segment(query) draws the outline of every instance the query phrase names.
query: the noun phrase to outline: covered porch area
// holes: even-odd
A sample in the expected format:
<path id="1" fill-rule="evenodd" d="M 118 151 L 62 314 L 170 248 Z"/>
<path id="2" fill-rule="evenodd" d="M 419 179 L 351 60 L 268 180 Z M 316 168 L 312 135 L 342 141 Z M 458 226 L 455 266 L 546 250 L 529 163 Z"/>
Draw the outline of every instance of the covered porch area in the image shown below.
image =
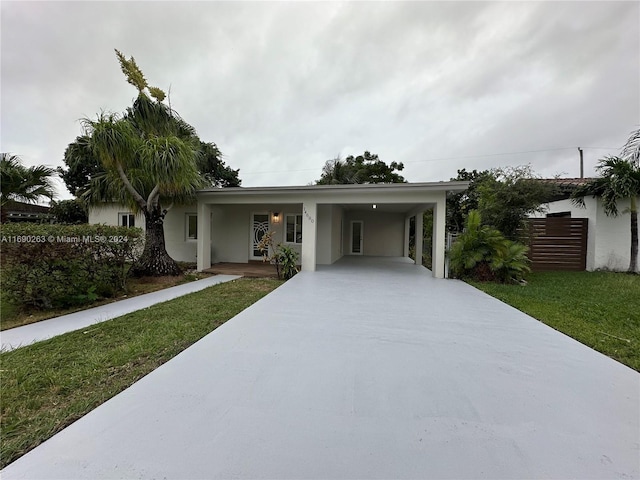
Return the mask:
<path id="1" fill-rule="evenodd" d="M 389 184 L 209 189 L 198 192 L 198 227 L 197 254 L 198 270 L 206 270 L 216 263 L 248 263 L 262 258 L 257 246 L 264 233 L 273 232 L 274 244 L 283 244 L 297 251 L 303 271 L 314 271 L 320 265 L 331 265 L 344 256 L 409 257 L 410 229 L 413 218 L 416 232 L 423 232 L 422 220 L 424 211 L 433 210 L 432 273 L 435 278 L 444 278 L 446 195 L 448 191 L 463 191 L 467 186 L 467 182 L 440 182 L 413 184 Z M 422 265 L 422 234 L 415 236 L 416 264 Z"/>

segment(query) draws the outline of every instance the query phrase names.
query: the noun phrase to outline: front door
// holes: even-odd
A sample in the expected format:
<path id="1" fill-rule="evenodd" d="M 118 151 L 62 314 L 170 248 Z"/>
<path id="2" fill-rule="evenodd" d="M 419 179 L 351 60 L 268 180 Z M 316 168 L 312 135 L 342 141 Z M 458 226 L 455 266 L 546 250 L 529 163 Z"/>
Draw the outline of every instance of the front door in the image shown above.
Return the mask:
<path id="1" fill-rule="evenodd" d="M 350 255 L 363 255 L 363 221 L 350 221 L 351 230 Z"/>
<path id="2" fill-rule="evenodd" d="M 269 231 L 269 213 L 252 213 L 251 231 L 250 252 L 250 259 L 257 260 L 261 260 L 263 253 L 257 248 L 263 236 Z"/>

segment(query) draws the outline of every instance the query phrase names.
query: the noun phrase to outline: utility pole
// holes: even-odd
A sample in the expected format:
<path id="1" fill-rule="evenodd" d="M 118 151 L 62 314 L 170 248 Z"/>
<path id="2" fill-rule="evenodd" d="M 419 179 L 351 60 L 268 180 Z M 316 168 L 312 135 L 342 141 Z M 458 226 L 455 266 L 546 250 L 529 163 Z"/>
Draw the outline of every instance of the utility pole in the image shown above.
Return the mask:
<path id="1" fill-rule="evenodd" d="M 578 149 L 580 157 L 580 178 L 584 178 L 584 170 L 583 155 L 583 151 L 579 146 Z"/>

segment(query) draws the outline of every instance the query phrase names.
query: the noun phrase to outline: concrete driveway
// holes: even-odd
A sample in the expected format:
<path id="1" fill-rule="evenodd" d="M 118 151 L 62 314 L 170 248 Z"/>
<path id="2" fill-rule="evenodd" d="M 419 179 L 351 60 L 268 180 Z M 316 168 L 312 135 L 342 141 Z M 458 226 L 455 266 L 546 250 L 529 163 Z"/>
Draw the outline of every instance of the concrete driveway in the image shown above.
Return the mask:
<path id="1" fill-rule="evenodd" d="M 347 258 L 315 272 L 302 273 L 152 373 L 5 469 L 1 478 L 257 478 L 261 479 L 520 478 L 638 478 L 640 474 L 640 375 L 473 288 L 457 281 L 434 280 L 426 270 L 397 259 Z"/>

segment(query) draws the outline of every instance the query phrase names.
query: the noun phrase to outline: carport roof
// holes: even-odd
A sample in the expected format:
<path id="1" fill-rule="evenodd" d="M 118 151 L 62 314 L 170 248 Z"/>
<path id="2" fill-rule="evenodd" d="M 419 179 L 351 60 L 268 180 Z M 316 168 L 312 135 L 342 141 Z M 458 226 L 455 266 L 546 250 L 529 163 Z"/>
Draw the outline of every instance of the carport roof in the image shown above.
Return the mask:
<path id="1" fill-rule="evenodd" d="M 258 194 L 262 193 L 273 194 L 301 193 L 306 192 L 323 193 L 353 191 L 370 191 L 383 190 L 388 192 L 414 190 L 460 192 L 466 190 L 470 183 L 466 181 L 442 181 L 440 182 L 404 183 L 380 184 L 315 185 L 295 186 L 240 187 L 231 187 L 227 188 L 217 187 L 199 190 L 198 193 L 214 194 L 218 193 L 228 195 Z"/>

